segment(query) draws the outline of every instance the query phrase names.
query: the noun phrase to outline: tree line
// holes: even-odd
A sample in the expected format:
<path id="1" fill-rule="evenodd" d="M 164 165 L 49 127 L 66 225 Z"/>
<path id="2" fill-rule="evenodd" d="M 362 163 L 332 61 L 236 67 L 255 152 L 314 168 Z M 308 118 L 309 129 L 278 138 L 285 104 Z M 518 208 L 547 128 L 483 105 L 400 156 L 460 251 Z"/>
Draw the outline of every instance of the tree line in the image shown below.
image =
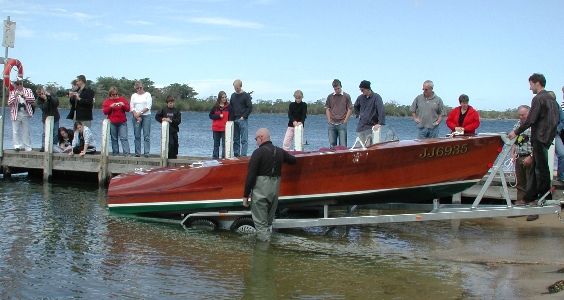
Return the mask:
<path id="1" fill-rule="evenodd" d="M 153 100 L 153 109 L 159 109 L 166 106 L 165 100 L 167 95 L 171 95 L 176 99 L 175 106 L 182 111 L 190 111 L 209 112 L 217 100 L 217 96 L 210 96 L 206 98 L 198 98 L 198 93 L 191 87 L 187 84 L 175 83 L 169 85 L 162 88 L 156 87 L 153 81 L 148 78 L 136 79 L 128 79 L 124 77 L 119 78 L 111 77 L 98 77 L 95 82 L 91 80 L 87 80 L 87 84 L 95 91 L 95 99 L 101 99 L 93 104 L 97 108 L 101 108 L 103 100 L 107 98 L 109 87 L 116 86 L 120 94 L 129 100 L 131 95 L 135 92 L 133 84 L 137 81 L 143 82 L 144 90 L 152 94 Z M 253 112 L 260 113 L 287 113 L 289 104 L 294 100 L 289 100 L 277 99 L 273 100 L 253 99 Z M 56 95 L 60 99 L 68 96 L 69 89 L 62 86 L 53 81 L 46 84 L 35 84 L 27 78 L 23 80 L 24 86 L 30 88 L 35 92 L 38 87 L 43 87 L 52 94 Z M 410 105 L 402 105 L 393 100 L 384 101 L 386 116 L 411 117 Z M 478 110 L 480 114 L 481 118 L 494 119 L 499 119 L 516 118 L 517 114 L 517 109 L 508 109 L 504 111 L 484 110 Z M 325 114 L 325 99 L 319 99 L 314 102 L 308 102 L 308 114 Z M 447 113 L 453 108 L 446 106 Z M 64 107 L 64 101 L 61 101 L 61 106 Z"/>

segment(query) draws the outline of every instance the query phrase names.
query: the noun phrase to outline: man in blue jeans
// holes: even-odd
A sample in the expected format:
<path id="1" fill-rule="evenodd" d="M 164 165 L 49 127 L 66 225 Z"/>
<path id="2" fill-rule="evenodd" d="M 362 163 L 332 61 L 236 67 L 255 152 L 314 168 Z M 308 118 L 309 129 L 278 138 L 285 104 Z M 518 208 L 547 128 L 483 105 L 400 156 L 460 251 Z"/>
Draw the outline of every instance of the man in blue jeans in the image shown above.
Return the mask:
<path id="1" fill-rule="evenodd" d="M 423 93 L 416 97 L 413 102 L 410 109 L 413 118 L 417 125 L 419 131 L 418 136 L 419 139 L 434 138 L 438 137 L 439 127 L 442 119 L 445 114 L 445 108 L 442 99 L 435 94 L 433 90 L 434 86 L 433 82 L 430 80 L 426 80 L 423 84 Z"/>
<path id="2" fill-rule="evenodd" d="M 327 97 L 325 107 L 328 126 L 328 136 L 330 147 L 334 148 L 337 144 L 337 137 L 338 139 L 338 145 L 347 147 L 347 123 L 352 113 L 352 101 L 350 95 L 342 91 L 342 85 L 339 79 L 334 79 L 332 84 L 334 92 Z"/>
<path id="3" fill-rule="evenodd" d="M 231 95 L 230 104 L 232 111 L 229 117 L 234 123 L 233 144 L 234 157 L 246 156 L 248 147 L 248 118 L 252 110 L 251 93 L 247 93 L 242 90 L 242 80 L 237 79 L 233 82 L 234 90 L 235 92 Z"/>

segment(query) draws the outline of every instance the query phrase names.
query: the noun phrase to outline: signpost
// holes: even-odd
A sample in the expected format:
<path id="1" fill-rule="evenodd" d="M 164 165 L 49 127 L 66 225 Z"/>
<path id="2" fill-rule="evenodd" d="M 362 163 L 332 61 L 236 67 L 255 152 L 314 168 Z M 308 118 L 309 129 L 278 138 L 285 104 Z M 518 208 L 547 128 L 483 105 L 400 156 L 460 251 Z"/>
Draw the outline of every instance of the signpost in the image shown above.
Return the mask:
<path id="1" fill-rule="evenodd" d="M 5 48 L 5 54 L 4 58 L 1 58 L 1 63 L 4 65 L 8 57 L 8 48 L 14 48 L 15 35 L 16 23 L 10 20 L 10 16 L 9 15 L 5 21 L 4 19 L 3 38 L 3 42 L 2 44 Z M 3 157 L 3 152 L 4 128 L 5 110 L 5 106 L 6 88 L 2 81 L 2 108 L 0 118 L 1 119 L 0 126 L 0 157 Z M 9 73 L 7 75 L 3 75 L 9 77 Z"/>

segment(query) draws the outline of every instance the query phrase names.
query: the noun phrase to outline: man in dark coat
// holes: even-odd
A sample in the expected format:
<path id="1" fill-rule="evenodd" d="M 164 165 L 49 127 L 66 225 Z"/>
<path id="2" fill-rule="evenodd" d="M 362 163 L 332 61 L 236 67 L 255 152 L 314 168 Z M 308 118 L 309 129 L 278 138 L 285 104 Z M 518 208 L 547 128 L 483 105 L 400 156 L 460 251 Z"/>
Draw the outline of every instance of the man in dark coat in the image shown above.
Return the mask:
<path id="1" fill-rule="evenodd" d="M 544 194 L 549 193 L 546 199 L 552 199 L 550 194 L 551 182 L 552 177 L 549 170 L 548 159 L 548 149 L 554 140 L 556 133 L 556 128 L 559 121 L 559 107 L 553 96 L 545 90 L 546 80 L 544 75 L 535 73 L 529 77 L 530 89 L 535 95 L 531 103 L 531 107 L 527 119 L 516 129 L 510 132 L 508 136 L 511 139 L 524 132 L 527 128 L 531 128 L 531 138 L 533 160 L 534 176 L 530 176 L 531 184 L 527 184 L 527 190 L 524 198 L 525 202 L 531 203 L 541 198 Z"/>

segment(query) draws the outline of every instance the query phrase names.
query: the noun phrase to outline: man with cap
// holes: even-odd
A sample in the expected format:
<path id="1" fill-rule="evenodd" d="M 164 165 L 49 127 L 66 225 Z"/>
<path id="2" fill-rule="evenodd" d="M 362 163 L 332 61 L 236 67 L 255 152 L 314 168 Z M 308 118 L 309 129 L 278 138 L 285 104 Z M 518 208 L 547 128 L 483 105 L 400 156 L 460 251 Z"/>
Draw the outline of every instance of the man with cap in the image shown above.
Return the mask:
<path id="1" fill-rule="evenodd" d="M 366 80 L 362 80 L 359 86 L 361 93 L 357 98 L 354 105 L 354 112 L 357 118 L 359 118 L 356 131 L 358 136 L 363 143 L 367 146 L 371 145 L 373 143 L 372 138 L 372 134 L 373 130 L 376 130 L 385 124 L 385 114 L 384 105 L 381 96 L 371 90 L 370 82 Z"/>
<path id="2" fill-rule="evenodd" d="M 434 86 L 433 82 L 430 80 L 426 80 L 423 84 L 423 93 L 417 96 L 412 103 L 410 110 L 419 130 L 418 137 L 419 139 L 432 138 L 436 138 L 439 132 L 438 127 L 445 113 L 444 105 L 442 99 L 435 94 L 433 90 Z"/>
<path id="3" fill-rule="evenodd" d="M 29 127 L 29 123 L 34 111 L 32 106 L 35 102 L 35 98 L 31 89 L 23 87 L 23 82 L 21 78 L 19 78 L 15 83 L 15 88 L 9 92 L 8 105 L 10 108 L 12 122 L 14 150 L 18 151 L 21 150 L 30 151 L 32 150 L 31 145 L 31 140 Z"/>

